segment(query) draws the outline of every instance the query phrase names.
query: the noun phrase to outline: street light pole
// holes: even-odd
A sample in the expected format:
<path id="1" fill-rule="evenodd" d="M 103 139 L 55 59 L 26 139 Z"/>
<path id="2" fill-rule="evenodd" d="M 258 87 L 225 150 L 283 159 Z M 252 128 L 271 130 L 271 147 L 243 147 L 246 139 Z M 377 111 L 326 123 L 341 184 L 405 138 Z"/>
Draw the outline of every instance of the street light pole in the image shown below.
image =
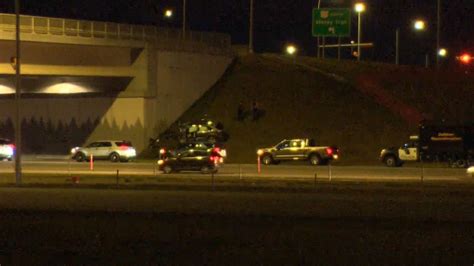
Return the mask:
<path id="1" fill-rule="evenodd" d="M 358 12 L 358 47 L 357 45 L 358 53 L 358 59 L 356 60 L 360 61 L 361 57 L 361 45 L 360 47 L 361 41 L 361 12 Z"/>
<path id="2" fill-rule="evenodd" d="M 317 40 L 317 58 L 320 58 L 320 38 L 318 35 Z M 317 8 L 320 9 L 321 1 L 322 0 L 318 0 Z"/>
<path id="3" fill-rule="evenodd" d="M 396 31 L 396 53 L 395 64 L 398 65 L 399 65 L 399 28 L 397 28 Z"/>
<path id="4" fill-rule="evenodd" d="M 358 14 L 358 33 L 357 56 L 357 60 L 360 61 L 361 57 L 361 13 L 365 11 L 365 7 L 366 8 L 364 3 L 356 3 L 355 6 L 355 10 Z"/>
<path id="5" fill-rule="evenodd" d="M 15 69 L 16 73 L 15 78 L 16 83 L 15 102 L 15 146 L 16 150 L 15 155 L 15 169 L 16 185 L 21 185 L 22 181 L 21 156 L 21 115 L 20 110 L 21 88 L 21 78 L 20 67 L 21 63 L 20 48 L 20 4 L 19 0 L 15 0 L 16 26 L 16 52 Z"/>
<path id="6" fill-rule="evenodd" d="M 436 67 L 439 68 L 439 61 L 440 57 L 438 54 L 440 50 L 440 36 L 441 18 L 441 0 L 437 0 L 437 34 L 436 53 Z"/>
<path id="7" fill-rule="evenodd" d="M 185 39 L 186 33 L 186 0 L 183 0 L 183 12 L 182 25 L 182 29 L 183 39 Z"/>
<path id="8" fill-rule="evenodd" d="M 250 7 L 249 24 L 249 53 L 252 54 L 253 52 L 253 26 L 254 20 L 253 22 L 254 10 L 254 5 L 253 0 L 250 0 Z"/>

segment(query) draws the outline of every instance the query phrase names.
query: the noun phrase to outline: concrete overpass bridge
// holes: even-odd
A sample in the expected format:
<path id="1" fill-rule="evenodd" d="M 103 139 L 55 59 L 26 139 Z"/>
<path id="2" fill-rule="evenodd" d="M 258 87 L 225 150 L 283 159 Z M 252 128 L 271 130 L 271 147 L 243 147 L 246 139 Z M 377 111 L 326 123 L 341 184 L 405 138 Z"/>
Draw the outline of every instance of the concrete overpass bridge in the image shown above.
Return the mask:
<path id="1" fill-rule="evenodd" d="M 129 139 L 141 150 L 146 147 L 149 137 L 155 136 L 173 122 L 220 78 L 232 60 L 230 37 L 226 34 L 186 31 L 185 37 L 180 30 L 150 26 L 134 25 L 30 16 L 21 16 L 21 52 L 22 92 L 21 109 L 24 151 L 31 153 L 66 153 L 71 146 L 97 139 Z M 0 137 L 13 138 L 14 104 L 14 71 L 9 61 L 15 54 L 15 16 L 11 14 L 0 14 Z"/>

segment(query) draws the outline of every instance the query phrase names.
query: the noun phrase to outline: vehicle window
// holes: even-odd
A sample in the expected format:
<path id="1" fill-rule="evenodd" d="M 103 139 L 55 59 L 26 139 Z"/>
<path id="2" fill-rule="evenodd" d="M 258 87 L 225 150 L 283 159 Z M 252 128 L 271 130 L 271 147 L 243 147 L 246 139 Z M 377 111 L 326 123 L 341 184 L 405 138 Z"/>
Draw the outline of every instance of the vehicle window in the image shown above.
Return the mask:
<path id="1" fill-rule="evenodd" d="M 86 147 L 90 148 L 99 147 L 100 143 L 96 142 L 92 142 L 94 143 L 91 143 Z"/>
<path id="2" fill-rule="evenodd" d="M 291 141 L 291 146 L 292 148 L 297 147 L 301 147 L 301 142 L 303 141 L 299 140 L 294 140 L 296 141 Z"/>
<path id="3" fill-rule="evenodd" d="M 132 147 L 132 143 L 129 141 L 118 141 L 120 142 L 115 142 L 115 145 L 118 146 L 123 146 Z"/>
<path id="4" fill-rule="evenodd" d="M 98 147 L 112 147 L 112 143 L 108 142 L 101 142 Z"/>
<path id="5" fill-rule="evenodd" d="M 207 145 L 206 145 L 203 143 L 198 143 L 194 146 L 197 148 L 206 149 L 208 148 Z"/>
<path id="6" fill-rule="evenodd" d="M 407 142 L 409 143 L 405 143 L 403 146 L 403 148 L 413 148 L 417 147 L 417 142 Z"/>
<path id="7" fill-rule="evenodd" d="M 285 141 L 281 142 L 280 144 L 278 144 L 276 148 L 279 150 L 286 148 L 290 146 L 290 141 Z"/>
<path id="8" fill-rule="evenodd" d="M 184 151 L 180 153 L 177 155 L 177 156 L 181 158 L 185 157 L 189 157 L 190 156 L 190 152 L 188 151 Z"/>
<path id="9" fill-rule="evenodd" d="M 194 152 L 194 156 L 208 156 L 209 154 L 208 152 L 201 150 L 196 151 Z"/>

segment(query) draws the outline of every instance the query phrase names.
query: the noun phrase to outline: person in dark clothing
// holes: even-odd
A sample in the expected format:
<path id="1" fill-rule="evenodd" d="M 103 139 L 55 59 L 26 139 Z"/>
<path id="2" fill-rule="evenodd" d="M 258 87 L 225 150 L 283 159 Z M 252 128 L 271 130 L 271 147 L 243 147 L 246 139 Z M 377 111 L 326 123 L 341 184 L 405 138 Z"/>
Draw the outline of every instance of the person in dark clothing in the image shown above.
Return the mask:
<path id="1" fill-rule="evenodd" d="M 258 106 L 256 101 L 254 100 L 252 104 L 252 117 L 253 121 L 254 121 L 258 120 L 259 112 Z"/>
<path id="2" fill-rule="evenodd" d="M 244 120 L 244 109 L 242 101 L 240 101 L 237 109 L 237 117 L 238 121 L 240 121 Z"/>

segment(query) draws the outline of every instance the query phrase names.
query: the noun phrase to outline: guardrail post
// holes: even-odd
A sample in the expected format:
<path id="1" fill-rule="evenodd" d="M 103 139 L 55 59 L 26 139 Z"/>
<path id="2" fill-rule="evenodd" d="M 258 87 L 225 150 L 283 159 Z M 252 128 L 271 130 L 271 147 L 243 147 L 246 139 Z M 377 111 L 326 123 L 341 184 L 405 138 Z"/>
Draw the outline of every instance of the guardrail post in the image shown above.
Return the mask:
<path id="1" fill-rule="evenodd" d="M 316 189 L 317 181 L 317 172 L 315 172 L 314 175 L 314 186 Z"/>
<path id="2" fill-rule="evenodd" d="M 242 182 L 242 171 L 240 163 L 239 166 L 239 181 Z"/>
<path id="3" fill-rule="evenodd" d="M 118 188 L 119 184 L 119 169 L 117 169 L 116 172 L 116 185 Z"/>
<path id="4" fill-rule="evenodd" d="M 257 171 L 260 175 L 261 171 L 261 160 L 259 154 L 257 157 Z"/>
<path id="5" fill-rule="evenodd" d="M 215 189 L 214 185 L 215 187 L 214 182 L 214 172 L 213 170 L 211 174 L 212 182 L 212 191 L 216 190 Z"/>
<path id="6" fill-rule="evenodd" d="M 331 165 L 332 164 L 328 163 L 328 176 L 330 183 L 332 180 L 332 170 Z"/>
<path id="7" fill-rule="evenodd" d="M 423 160 L 420 160 L 421 164 L 421 181 L 423 184 L 424 180 L 424 175 L 425 175 L 424 171 L 424 167 Z"/>
<path id="8" fill-rule="evenodd" d="M 94 159 L 92 153 L 90 156 L 90 170 L 93 171 L 94 169 Z"/>

